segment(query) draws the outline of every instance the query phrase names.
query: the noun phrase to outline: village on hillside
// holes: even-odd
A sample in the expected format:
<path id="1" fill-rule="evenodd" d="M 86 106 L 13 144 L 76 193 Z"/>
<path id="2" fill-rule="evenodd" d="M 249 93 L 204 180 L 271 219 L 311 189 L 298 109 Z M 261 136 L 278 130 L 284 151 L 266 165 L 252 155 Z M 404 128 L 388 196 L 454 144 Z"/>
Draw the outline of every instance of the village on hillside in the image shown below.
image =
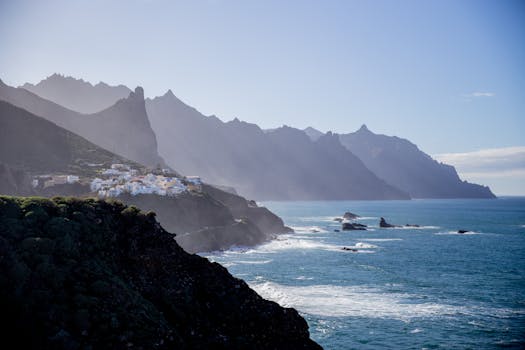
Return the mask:
<path id="1" fill-rule="evenodd" d="M 136 170 L 125 164 L 113 164 L 107 169 L 102 169 L 97 177 L 83 181 L 79 176 L 73 175 L 41 175 L 33 177 L 33 187 L 37 187 L 46 188 L 59 185 L 74 184 L 82 182 L 89 182 L 89 187 L 91 191 L 97 194 L 99 198 L 117 197 L 123 194 L 137 195 L 142 194 L 154 194 L 162 196 L 176 196 L 185 192 L 192 191 L 200 192 L 202 188 L 202 183 L 200 177 L 196 176 L 188 176 L 180 178 L 171 173 L 169 169 L 163 169 L 145 174 L 141 174 Z"/>

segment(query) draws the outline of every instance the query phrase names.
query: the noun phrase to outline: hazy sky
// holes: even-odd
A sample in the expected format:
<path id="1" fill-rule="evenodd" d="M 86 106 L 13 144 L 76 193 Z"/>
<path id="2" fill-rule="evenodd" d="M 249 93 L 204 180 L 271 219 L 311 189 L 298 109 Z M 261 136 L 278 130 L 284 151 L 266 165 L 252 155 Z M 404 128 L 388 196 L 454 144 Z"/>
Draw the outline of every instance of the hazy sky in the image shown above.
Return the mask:
<path id="1" fill-rule="evenodd" d="M 351 132 L 365 122 L 372 131 L 408 138 L 430 154 L 466 152 L 525 145 L 525 2 L 519 0 L 353 1 L 249 1 L 78 0 L 48 1 L 0 0 L 0 78 L 12 85 L 38 81 L 55 72 L 82 78 L 95 83 L 101 80 L 111 84 L 142 85 L 148 96 L 160 95 L 171 88 L 178 97 L 206 114 L 215 114 L 225 121 L 236 117 L 269 128 L 285 124 L 301 128 L 312 126 L 324 131 Z"/>

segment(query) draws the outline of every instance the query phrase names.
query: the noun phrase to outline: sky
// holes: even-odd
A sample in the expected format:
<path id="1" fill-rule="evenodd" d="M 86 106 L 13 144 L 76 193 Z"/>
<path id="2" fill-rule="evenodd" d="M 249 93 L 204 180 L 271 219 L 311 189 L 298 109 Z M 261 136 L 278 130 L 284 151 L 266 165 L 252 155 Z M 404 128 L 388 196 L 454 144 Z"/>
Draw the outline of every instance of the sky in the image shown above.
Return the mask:
<path id="1" fill-rule="evenodd" d="M 471 154 L 474 160 L 480 158 L 476 152 L 525 146 L 525 2 L 518 0 L 427 0 L 264 1 L 242 0 L 237 1 L 99 0 L 0 0 L 0 80 L 15 86 L 28 82 L 35 83 L 56 72 L 84 79 L 93 83 L 125 84 L 130 87 L 143 86 L 148 97 L 160 95 L 171 89 L 179 98 L 207 115 L 213 114 L 224 120 L 238 118 L 268 128 L 288 125 L 300 128 L 312 126 L 322 131 L 353 132 L 365 123 L 373 132 L 407 138 L 431 155 L 448 155 L 446 159 L 456 161 L 450 154 Z M 525 194 L 525 176 L 509 177 L 516 185 L 501 190 Z M 474 174 L 475 167 L 463 165 L 461 173 Z M 485 183 L 492 185 L 494 178 L 485 177 Z M 510 181 L 507 176 L 499 178 L 500 182 Z"/>

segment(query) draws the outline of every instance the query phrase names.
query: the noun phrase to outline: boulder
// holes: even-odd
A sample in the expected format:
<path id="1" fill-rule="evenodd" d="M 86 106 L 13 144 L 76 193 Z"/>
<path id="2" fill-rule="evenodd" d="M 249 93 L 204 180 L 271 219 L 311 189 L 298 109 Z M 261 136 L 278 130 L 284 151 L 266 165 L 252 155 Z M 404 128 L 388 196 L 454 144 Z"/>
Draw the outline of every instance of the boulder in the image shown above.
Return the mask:
<path id="1" fill-rule="evenodd" d="M 366 230 L 366 225 L 355 223 L 346 222 L 342 224 L 342 230 L 346 231 L 353 230 Z"/>
<path id="2" fill-rule="evenodd" d="M 344 219 L 351 220 L 361 217 L 359 215 L 349 212 L 345 212 L 343 216 Z"/>
<path id="3" fill-rule="evenodd" d="M 386 221 L 382 216 L 380 219 L 379 226 L 382 228 L 390 228 L 399 227 L 399 226 L 391 224 L 387 222 Z"/>

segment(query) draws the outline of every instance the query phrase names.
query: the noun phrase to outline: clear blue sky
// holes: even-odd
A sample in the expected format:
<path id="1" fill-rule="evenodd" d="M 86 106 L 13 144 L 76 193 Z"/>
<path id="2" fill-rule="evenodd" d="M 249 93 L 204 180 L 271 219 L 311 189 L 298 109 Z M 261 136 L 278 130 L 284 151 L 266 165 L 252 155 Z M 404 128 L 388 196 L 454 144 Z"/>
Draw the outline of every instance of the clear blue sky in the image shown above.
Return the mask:
<path id="1" fill-rule="evenodd" d="M 525 145 L 525 2 L 504 0 L 367 1 L 248 1 L 78 0 L 48 1 L 0 0 L 0 78 L 12 85 L 38 81 L 55 72 L 82 78 L 95 83 L 101 80 L 111 84 L 142 85 L 148 96 L 160 95 L 171 88 L 177 96 L 206 114 L 215 114 L 225 121 L 236 117 L 269 128 L 285 124 L 302 128 L 311 125 L 323 131 L 351 132 L 365 122 L 372 131 L 408 138 L 429 153 L 469 152 L 479 149 Z"/>

